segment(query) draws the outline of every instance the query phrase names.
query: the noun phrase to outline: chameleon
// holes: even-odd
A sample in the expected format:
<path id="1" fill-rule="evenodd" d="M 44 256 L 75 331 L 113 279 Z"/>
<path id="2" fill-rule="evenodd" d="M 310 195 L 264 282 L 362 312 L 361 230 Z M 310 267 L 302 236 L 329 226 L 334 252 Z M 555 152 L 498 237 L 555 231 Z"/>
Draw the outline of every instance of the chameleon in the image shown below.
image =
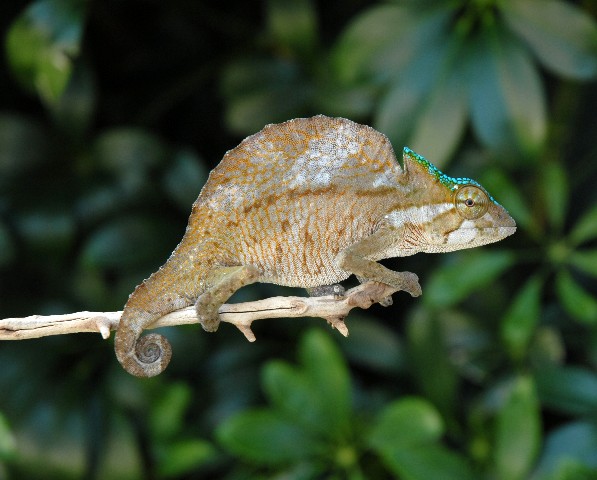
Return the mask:
<path id="1" fill-rule="evenodd" d="M 318 293 L 355 274 L 360 281 L 370 280 L 383 283 L 417 296 L 422 293 L 416 273 L 391 271 L 377 261 L 385 258 L 410 256 L 419 252 L 440 253 L 475 247 L 498 241 L 514 233 L 517 225 L 506 210 L 477 182 L 468 178 L 453 178 L 443 173 L 427 160 L 408 148 L 404 148 L 402 166 L 397 160 L 388 137 L 370 127 L 345 119 L 319 115 L 268 125 L 226 153 L 220 163 L 213 169 L 193 206 L 183 238 L 164 265 L 136 288 L 125 305 L 115 337 L 115 356 L 127 372 L 139 377 L 152 377 L 162 372 L 170 360 L 172 347 L 163 336 L 155 333 L 141 336 L 144 330 L 166 313 L 194 304 L 199 321 L 205 331 L 216 331 L 219 323 L 218 308 L 238 289 L 255 281 L 309 289 Z"/>

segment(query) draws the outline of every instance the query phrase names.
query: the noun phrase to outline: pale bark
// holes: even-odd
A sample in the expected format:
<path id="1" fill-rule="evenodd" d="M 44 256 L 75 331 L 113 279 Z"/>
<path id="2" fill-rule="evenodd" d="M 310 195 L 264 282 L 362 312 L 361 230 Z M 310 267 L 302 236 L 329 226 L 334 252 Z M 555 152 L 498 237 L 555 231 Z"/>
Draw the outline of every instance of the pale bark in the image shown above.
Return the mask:
<path id="1" fill-rule="evenodd" d="M 311 297 L 273 297 L 257 301 L 223 305 L 219 311 L 221 321 L 235 325 L 251 343 L 256 340 L 251 328 L 252 321 L 271 318 L 318 317 L 326 319 L 329 324 L 346 337 L 349 333 L 344 321 L 352 307 L 367 308 L 374 303 L 381 302 L 385 305 L 389 304 L 388 298 L 398 289 L 376 282 L 369 282 L 348 290 L 340 299 L 333 296 Z M 0 340 L 20 340 L 55 335 L 88 332 L 99 332 L 105 340 L 109 337 L 111 331 L 117 329 L 122 312 L 83 312 L 45 316 L 37 315 L 21 318 L 9 318 L 0 320 Z M 168 314 L 160 318 L 151 328 L 198 323 L 194 308 L 188 307 Z"/>

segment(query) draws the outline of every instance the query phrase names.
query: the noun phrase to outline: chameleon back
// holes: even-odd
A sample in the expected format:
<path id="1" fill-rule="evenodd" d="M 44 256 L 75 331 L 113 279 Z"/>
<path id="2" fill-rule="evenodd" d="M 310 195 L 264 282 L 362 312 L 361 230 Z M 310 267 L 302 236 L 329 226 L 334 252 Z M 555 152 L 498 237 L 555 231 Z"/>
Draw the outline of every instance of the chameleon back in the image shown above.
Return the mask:
<path id="1" fill-rule="evenodd" d="M 335 266 L 334 257 L 339 251 L 370 232 L 387 207 L 387 195 L 395 195 L 401 168 L 386 137 L 372 128 L 347 120 L 320 115 L 307 119 L 297 119 L 276 125 L 270 125 L 246 139 L 236 148 L 226 153 L 219 165 L 213 170 L 195 205 L 189 225 L 213 225 L 208 235 L 216 236 L 222 264 L 254 264 L 264 273 L 262 281 L 292 286 L 309 287 L 338 282 L 350 275 Z M 196 230 L 194 237 L 202 233 Z M 377 197 L 379 202 L 371 201 Z"/>
<path id="2" fill-rule="evenodd" d="M 295 119 L 279 124 L 266 126 L 259 132 L 245 139 L 240 145 L 226 153 L 220 163 L 212 172 L 199 198 L 214 204 L 235 204 L 231 197 L 238 193 L 243 194 L 235 202 L 251 203 L 259 199 L 264 191 L 285 191 L 299 192 L 332 186 L 349 188 L 355 185 L 372 188 L 384 183 L 394 185 L 393 173 L 396 168 L 400 169 L 390 143 L 386 136 L 367 126 L 358 124 L 344 118 L 332 118 L 320 115 L 314 117 Z"/>

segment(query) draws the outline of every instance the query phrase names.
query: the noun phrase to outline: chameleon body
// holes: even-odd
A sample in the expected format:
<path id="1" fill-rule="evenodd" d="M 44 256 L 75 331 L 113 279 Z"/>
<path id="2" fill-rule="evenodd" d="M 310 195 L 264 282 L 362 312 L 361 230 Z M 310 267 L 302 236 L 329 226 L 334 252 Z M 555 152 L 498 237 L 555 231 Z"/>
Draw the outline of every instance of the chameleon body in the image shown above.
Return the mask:
<path id="1" fill-rule="evenodd" d="M 385 258 L 406 256 L 421 252 L 438 253 L 473 247 L 497 241 L 516 231 L 514 220 L 478 183 L 470 179 L 448 177 L 421 156 L 405 148 L 403 154 L 403 167 L 399 164 L 387 137 L 371 128 L 345 119 L 319 115 L 267 126 L 228 152 L 210 175 L 193 207 L 184 237 L 165 264 L 131 294 L 124 309 L 115 340 L 116 357 L 129 373 L 143 377 L 155 376 L 164 369 L 170 358 L 170 345 L 161 335 L 152 334 L 141 337 L 142 331 L 166 313 L 194 304 L 203 329 L 215 332 L 219 322 L 217 310 L 237 289 L 252 282 L 266 282 L 289 286 L 309 288 L 335 284 L 355 273 L 360 280 L 373 280 L 397 287 L 417 297 L 421 292 L 416 274 L 389 270 L 376 261 Z"/>

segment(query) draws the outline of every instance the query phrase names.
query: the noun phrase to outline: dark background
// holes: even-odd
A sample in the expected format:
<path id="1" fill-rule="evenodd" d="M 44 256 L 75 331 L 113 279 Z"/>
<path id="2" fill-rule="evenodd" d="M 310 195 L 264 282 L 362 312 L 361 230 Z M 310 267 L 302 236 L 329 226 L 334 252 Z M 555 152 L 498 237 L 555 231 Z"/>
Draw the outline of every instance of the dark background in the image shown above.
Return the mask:
<path id="1" fill-rule="evenodd" d="M 352 312 L 347 322 L 351 334 L 346 340 L 318 319 L 267 320 L 253 326 L 258 342 L 250 344 L 227 324 L 212 336 L 193 326 L 164 329 L 175 350 L 172 363 L 160 377 L 144 381 L 126 375 L 115 360 L 111 341 L 88 333 L 0 344 L 0 478 L 243 478 L 566 479 L 597 478 L 597 189 L 597 11 L 593 1 L 344 1 L 272 0 L 260 2 L 38 0 L 2 2 L 0 12 L 4 48 L 0 63 L 0 317 L 121 309 L 133 288 L 163 263 L 183 235 L 191 206 L 208 174 L 225 152 L 268 123 L 321 113 L 368 123 L 389 136 L 397 152 L 406 144 L 451 175 L 476 178 L 511 212 L 520 229 L 502 243 L 475 250 L 386 261 L 389 267 L 417 272 L 425 294 L 418 300 L 399 292 L 392 307 Z M 254 285 L 236 294 L 239 301 L 302 292 L 269 285 Z"/>

